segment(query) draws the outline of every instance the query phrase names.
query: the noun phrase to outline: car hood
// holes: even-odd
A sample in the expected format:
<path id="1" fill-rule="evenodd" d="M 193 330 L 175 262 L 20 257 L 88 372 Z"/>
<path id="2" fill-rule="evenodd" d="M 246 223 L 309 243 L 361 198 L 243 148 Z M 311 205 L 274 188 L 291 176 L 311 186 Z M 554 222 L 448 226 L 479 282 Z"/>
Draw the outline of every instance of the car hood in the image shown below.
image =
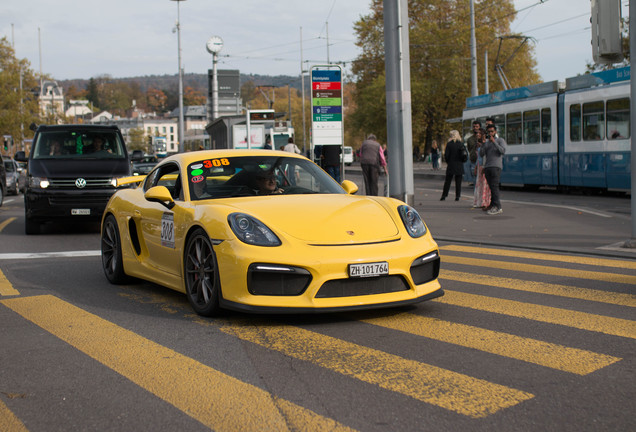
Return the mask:
<path id="1" fill-rule="evenodd" d="M 383 199 L 349 195 L 333 195 L 303 195 L 259 197 L 255 199 L 246 199 L 234 207 L 234 211 L 241 212 L 254 216 L 276 232 L 280 232 L 311 244 L 350 244 L 380 242 L 394 239 L 400 234 L 388 206 L 380 203 Z"/>

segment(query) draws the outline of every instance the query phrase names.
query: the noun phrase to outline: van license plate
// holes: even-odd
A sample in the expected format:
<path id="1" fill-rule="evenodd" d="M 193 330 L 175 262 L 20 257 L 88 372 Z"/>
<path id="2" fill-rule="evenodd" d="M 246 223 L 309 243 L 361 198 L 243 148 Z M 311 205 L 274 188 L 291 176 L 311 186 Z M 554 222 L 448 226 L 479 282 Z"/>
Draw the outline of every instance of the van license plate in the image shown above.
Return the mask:
<path id="1" fill-rule="evenodd" d="M 351 264 L 349 266 L 349 277 L 353 278 L 358 277 L 371 277 L 385 275 L 389 274 L 388 266 L 388 262 L 373 262 L 375 263 Z"/>
<path id="2" fill-rule="evenodd" d="M 72 215 L 90 215 L 90 209 L 72 209 L 71 212 Z"/>

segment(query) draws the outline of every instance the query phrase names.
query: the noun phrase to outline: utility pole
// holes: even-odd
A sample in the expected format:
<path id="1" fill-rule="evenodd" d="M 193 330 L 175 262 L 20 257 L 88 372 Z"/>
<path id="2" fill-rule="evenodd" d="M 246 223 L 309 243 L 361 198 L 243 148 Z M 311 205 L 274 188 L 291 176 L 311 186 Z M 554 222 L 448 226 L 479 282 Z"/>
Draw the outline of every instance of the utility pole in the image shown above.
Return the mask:
<path id="1" fill-rule="evenodd" d="M 306 151 L 306 131 L 305 108 L 305 86 L 304 81 L 303 58 L 303 54 L 302 31 L 302 27 L 300 27 L 300 63 L 301 83 L 302 105 L 302 117 L 303 139 L 303 155 L 307 156 Z"/>
<path id="2" fill-rule="evenodd" d="M 475 28 L 474 4 L 474 0 L 470 0 L 470 16 L 471 34 L 470 39 L 471 61 L 471 84 L 472 82 L 471 96 L 477 96 L 479 93 L 478 88 L 477 65 L 476 43 Z"/>
<path id="3" fill-rule="evenodd" d="M 414 192 L 412 146 L 412 131 L 410 74 L 408 0 L 383 0 L 384 14 L 384 31 L 387 123 L 387 146 L 389 153 L 389 188 L 390 196 L 401 200 L 412 206 L 414 202 Z"/>

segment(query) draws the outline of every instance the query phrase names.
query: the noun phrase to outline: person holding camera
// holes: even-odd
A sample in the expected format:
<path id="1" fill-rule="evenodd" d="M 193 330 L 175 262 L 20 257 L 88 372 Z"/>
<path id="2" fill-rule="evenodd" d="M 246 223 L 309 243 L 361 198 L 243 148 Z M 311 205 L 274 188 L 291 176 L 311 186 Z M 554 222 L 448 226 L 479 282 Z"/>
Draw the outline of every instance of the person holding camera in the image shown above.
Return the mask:
<path id="1" fill-rule="evenodd" d="M 507 150 L 507 145 L 504 139 L 497 136 L 497 127 L 493 124 L 488 124 L 486 129 L 487 135 L 486 140 L 479 150 L 480 156 L 485 157 L 484 172 L 487 184 L 491 192 L 491 200 L 490 207 L 487 211 L 487 214 L 492 215 L 503 213 L 500 201 L 500 195 L 499 186 L 501 173 L 503 166 L 503 156 Z"/>

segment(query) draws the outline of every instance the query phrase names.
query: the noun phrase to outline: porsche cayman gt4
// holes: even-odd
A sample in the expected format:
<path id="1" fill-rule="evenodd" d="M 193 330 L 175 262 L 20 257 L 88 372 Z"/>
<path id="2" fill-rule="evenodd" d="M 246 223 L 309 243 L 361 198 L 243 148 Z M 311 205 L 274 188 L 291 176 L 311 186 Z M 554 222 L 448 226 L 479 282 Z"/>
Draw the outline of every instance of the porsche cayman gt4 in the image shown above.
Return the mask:
<path id="1" fill-rule="evenodd" d="M 440 261 L 438 247 L 417 211 L 397 199 L 355 195 L 358 187 L 347 179 L 340 185 L 319 167 L 304 157 L 285 152 L 266 150 L 212 150 L 178 154 L 165 159 L 147 175 L 119 179 L 119 183 L 139 183 L 136 188 L 124 188 L 115 193 L 107 205 L 102 221 L 101 238 L 102 265 L 107 279 L 114 284 L 128 283 L 132 278 L 139 278 L 185 293 L 193 309 L 200 315 L 212 316 L 222 308 L 248 312 L 269 313 L 327 312 L 388 307 L 419 302 L 444 295 L 438 280 Z"/>

